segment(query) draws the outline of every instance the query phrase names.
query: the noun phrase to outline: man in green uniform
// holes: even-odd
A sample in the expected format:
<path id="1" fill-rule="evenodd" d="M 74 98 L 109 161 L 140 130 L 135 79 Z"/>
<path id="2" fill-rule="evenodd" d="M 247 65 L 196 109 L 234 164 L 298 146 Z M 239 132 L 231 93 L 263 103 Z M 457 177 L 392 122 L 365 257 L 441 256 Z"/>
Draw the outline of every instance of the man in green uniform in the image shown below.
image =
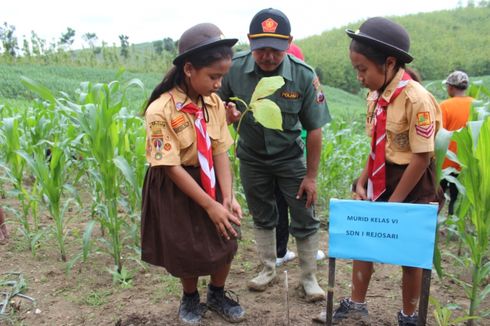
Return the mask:
<path id="1" fill-rule="evenodd" d="M 235 56 L 232 67 L 223 80 L 219 94 L 223 100 L 228 101 L 230 97 L 238 97 L 248 103 L 257 84 L 262 77 L 275 76 L 283 76 L 285 84 L 268 98 L 281 108 L 283 123 L 283 131 L 267 129 L 255 121 L 252 114 L 246 114 L 241 123 L 237 154 L 240 161 L 240 175 L 249 208 L 254 220 L 254 230 L 258 251 L 263 268 L 257 277 L 248 282 L 248 286 L 251 290 L 262 291 L 276 279 L 276 247 L 275 228 L 279 217 L 275 201 L 274 189 L 277 184 L 286 200 L 291 212 L 290 232 L 296 239 L 301 272 L 301 282 L 308 301 L 324 300 L 325 293 L 318 284 L 316 277 L 316 256 L 319 238 L 318 231 L 320 223 L 314 212 L 314 204 L 317 198 L 316 180 L 322 141 L 322 127 L 331 119 L 320 84 L 312 68 L 300 60 L 285 54 L 292 40 L 290 23 L 285 14 L 278 10 L 270 8 L 259 11 L 251 20 L 249 37 L 251 52 L 240 53 Z M 232 104 L 227 113 L 229 121 L 236 122 L 245 108 L 240 104 L 235 108 Z M 307 130 L 306 145 L 307 154 L 306 161 L 304 155 L 305 145 L 300 136 L 302 127 Z"/>

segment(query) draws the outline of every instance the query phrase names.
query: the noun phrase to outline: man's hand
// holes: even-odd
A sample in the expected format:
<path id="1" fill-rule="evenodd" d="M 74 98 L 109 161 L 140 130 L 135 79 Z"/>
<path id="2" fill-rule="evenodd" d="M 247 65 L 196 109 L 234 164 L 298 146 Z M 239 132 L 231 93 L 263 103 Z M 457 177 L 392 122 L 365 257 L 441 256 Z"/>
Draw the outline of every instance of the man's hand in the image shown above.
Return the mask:
<path id="1" fill-rule="evenodd" d="M 306 208 L 312 207 L 311 206 L 311 205 L 316 203 L 317 199 L 317 193 L 316 178 L 314 178 L 306 176 L 303 180 L 301 184 L 297 194 L 296 199 L 300 199 L 303 195 L 303 193 L 306 193 Z"/>
<path id="2" fill-rule="evenodd" d="M 238 121 L 239 120 L 241 116 L 241 112 L 236 109 L 236 104 L 232 102 L 226 102 L 228 103 L 224 103 L 226 111 L 226 117 L 227 123 L 228 125 Z"/>

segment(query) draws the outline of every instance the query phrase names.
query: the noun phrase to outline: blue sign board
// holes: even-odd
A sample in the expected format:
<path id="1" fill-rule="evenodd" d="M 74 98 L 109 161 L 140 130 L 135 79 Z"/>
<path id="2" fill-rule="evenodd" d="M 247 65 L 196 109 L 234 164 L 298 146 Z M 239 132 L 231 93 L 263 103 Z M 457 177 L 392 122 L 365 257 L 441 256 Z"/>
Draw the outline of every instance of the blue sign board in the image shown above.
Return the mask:
<path id="1" fill-rule="evenodd" d="M 329 239 L 329 257 L 360 260 L 428 269 L 432 269 L 438 206 L 429 204 L 413 204 L 331 199 L 330 204 Z"/>

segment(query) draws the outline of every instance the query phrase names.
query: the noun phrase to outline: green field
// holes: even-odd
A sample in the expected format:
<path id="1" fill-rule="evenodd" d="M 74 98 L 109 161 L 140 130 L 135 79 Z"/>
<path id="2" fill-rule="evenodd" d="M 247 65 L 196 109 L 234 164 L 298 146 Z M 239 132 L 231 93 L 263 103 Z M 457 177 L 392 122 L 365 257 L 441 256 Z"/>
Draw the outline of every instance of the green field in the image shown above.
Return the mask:
<path id="1" fill-rule="evenodd" d="M 112 268 L 105 268 L 112 276 L 114 282 L 124 287 L 131 287 L 136 268 L 133 262 L 139 263 L 141 189 L 146 168 L 145 149 L 145 136 L 141 108 L 152 88 L 163 77 L 155 73 L 122 73 L 109 69 L 24 65 L 0 65 L 0 72 L 3 77 L 0 81 L 0 188 L 12 232 L 19 250 L 37 255 L 49 246 L 64 263 L 68 271 L 94 259 L 94 253 L 100 253 L 113 259 Z M 333 119 L 325 128 L 317 183 L 318 195 L 317 212 L 325 232 L 328 224 L 328 203 L 330 198 L 350 198 L 350 185 L 363 166 L 369 149 L 369 141 L 364 131 L 364 100 L 362 95 L 355 95 L 324 85 L 327 100 Z M 443 84 L 439 80 L 425 83 L 440 99 L 445 97 Z M 246 215 L 248 211 L 240 184 L 237 179 L 235 191 Z M 487 292 L 475 290 L 471 307 L 478 307 L 478 299 Z M 490 83 L 490 76 L 471 79 L 477 83 Z M 144 88 L 127 85 L 134 79 L 140 79 Z M 460 219 L 458 232 L 466 233 L 465 220 Z M 21 81 L 21 75 L 35 82 L 29 85 Z M 472 282 L 478 290 L 483 277 Z M 450 229 L 454 221 L 449 219 L 443 227 Z M 482 257 L 488 257 L 488 249 L 480 249 Z M 480 258 L 472 264 L 479 267 L 484 260 Z M 79 249 L 73 249 L 73 238 L 77 241 Z M 482 305 L 482 317 L 488 307 Z"/>

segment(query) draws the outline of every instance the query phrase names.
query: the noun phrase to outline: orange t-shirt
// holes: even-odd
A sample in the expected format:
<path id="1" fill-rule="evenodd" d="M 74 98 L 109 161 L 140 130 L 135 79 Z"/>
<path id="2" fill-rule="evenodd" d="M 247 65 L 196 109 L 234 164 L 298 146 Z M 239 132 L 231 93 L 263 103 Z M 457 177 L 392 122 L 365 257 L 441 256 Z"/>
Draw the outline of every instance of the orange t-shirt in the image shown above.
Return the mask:
<path id="1" fill-rule="evenodd" d="M 474 98 L 467 96 L 459 96 L 457 97 L 453 97 L 442 102 L 440 105 L 442 112 L 443 127 L 450 131 L 454 131 L 459 129 L 465 127 L 469 117 L 471 105 Z M 459 171 L 461 168 L 457 163 L 450 160 L 447 157 L 443 163 L 442 168 L 453 167 Z M 457 145 L 455 141 L 451 141 L 448 148 L 451 152 L 457 153 Z"/>

